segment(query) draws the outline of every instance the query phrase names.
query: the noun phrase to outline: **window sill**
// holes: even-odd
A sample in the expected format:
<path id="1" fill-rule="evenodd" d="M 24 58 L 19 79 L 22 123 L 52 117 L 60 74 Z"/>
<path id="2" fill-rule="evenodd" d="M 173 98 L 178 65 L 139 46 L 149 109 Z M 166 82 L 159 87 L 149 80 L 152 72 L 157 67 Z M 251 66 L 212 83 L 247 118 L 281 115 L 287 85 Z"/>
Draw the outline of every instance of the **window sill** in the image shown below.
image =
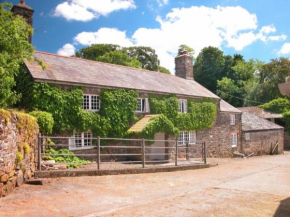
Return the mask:
<path id="1" fill-rule="evenodd" d="M 239 147 L 236 145 L 234 146 L 230 146 L 233 148 Z"/>

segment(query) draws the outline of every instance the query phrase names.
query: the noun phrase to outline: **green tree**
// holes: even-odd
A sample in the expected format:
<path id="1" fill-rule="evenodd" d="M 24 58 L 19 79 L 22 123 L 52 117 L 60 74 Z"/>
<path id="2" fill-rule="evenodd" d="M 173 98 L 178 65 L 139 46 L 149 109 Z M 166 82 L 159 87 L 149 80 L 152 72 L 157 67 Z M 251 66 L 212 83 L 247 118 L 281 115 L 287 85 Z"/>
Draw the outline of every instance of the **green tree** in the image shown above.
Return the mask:
<path id="1" fill-rule="evenodd" d="M 28 41 L 34 30 L 25 21 L 21 16 L 16 16 L 10 11 L 11 5 L 7 3 L 2 3 L 0 6 L 0 107 L 5 108 L 14 105 L 20 97 L 13 89 L 15 86 L 15 77 L 18 73 L 20 65 L 24 59 L 31 60 L 33 56 L 34 47 Z"/>
<path id="2" fill-rule="evenodd" d="M 167 68 L 160 66 L 158 66 L 158 71 L 162 73 L 169 74 L 171 74 L 169 70 Z"/>
<path id="3" fill-rule="evenodd" d="M 224 73 L 224 61 L 223 52 L 217 48 L 213 47 L 207 47 L 203 49 L 202 50 L 197 57 L 193 67 L 194 71 L 194 79 L 199 83 L 208 89 L 215 93 L 216 93 L 217 87 L 217 81 L 220 80 L 224 77 L 226 77 L 226 73 Z"/>
<path id="4" fill-rule="evenodd" d="M 180 45 L 178 49 L 178 56 L 181 55 L 184 50 L 185 50 L 189 53 L 188 54 L 194 58 L 195 51 L 194 50 L 194 49 L 188 46 L 183 44 L 184 45 Z"/>
<path id="5" fill-rule="evenodd" d="M 258 77 L 260 86 L 259 94 L 259 98 L 261 102 L 268 102 L 274 99 L 281 97 L 281 96 L 280 92 L 278 88 L 278 84 L 283 83 L 285 83 L 285 78 L 289 75 L 290 69 L 290 59 L 286 58 L 280 58 L 278 59 L 272 59 L 270 63 L 264 64 L 260 69 L 258 73 Z"/>
<path id="6" fill-rule="evenodd" d="M 155 51 L 155 50 L 149 47 L 139 46 L 133 46 L 135 47 L 131 47 L 123 48 L 123 50 L 130 58 L 135 59 L 135 58 L 138 59 L 141 64 L 141 66 L 144 70 L 145 69 L 153 71 L 158 71 L 158 67 L 160 63 L 158 56 Z"/>
<path id="7" fill-rule="evenodd" d="M 127 55 L 121 51 L 117 50 L 114 51 L 106 53 L 102 56 L 100 56 L 95 60 L 102 62 L 112 63 L 114 64 L 127 66 L 137 68 L 141 68 L 141 65 L 139 61 L 135 58 L 129 58 L 128 55 Z"/>
<path id="8" fill-rule="evenodd" d="M 75 53 L 75 57 L 92 60 L 97 60 L 97 58 L 106 54 L 107 53 L 112 52 L 117 50 L 121 50 L 121 48 L 119 45 L 111 44 L 93 44 L 93 45 L 80 49 L 79 51 Z"/>

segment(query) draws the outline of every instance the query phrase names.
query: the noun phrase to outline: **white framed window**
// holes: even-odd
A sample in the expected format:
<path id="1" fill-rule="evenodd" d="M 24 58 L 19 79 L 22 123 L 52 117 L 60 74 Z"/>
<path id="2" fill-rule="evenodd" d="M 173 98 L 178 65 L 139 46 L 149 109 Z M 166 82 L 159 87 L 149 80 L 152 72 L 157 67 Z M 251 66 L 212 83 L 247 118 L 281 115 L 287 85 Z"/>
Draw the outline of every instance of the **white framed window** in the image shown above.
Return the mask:
<path id="1" fill-rule="evenodd" d="M 186 144 L 188 142 L 190 144 L 195 144 L 196 142 L 196 131 L 181 131 L 178 137 L 178 143 L 181 144 Z"/>
<path id="2" fill-rule="evenodd" d="M 231 136 L 232 137 L 231 140 L 232 138 L 231 145 L 233 147 L 237 147 L 237 133 L 232 133 Z"/>
<path id="3" fill-rule="evenodd" d="M 230 125 L 235 125 L 235 114 L 230 114 Z"/>
<path id="4" fill-rule="evenodd" d="M 187 100 L 185 99 L 181 99 L 177 100 L 179 101 L 179 113 L 187 113 Z"/>
<path id="5" fill-rule="evenodd" d="M 70 150 L 75 149 L 92 148 L 92 132 L 90 131 L 86 131 L 88 132 L 74 132 L 73 136 L 69 139 L 69 148 Z"/>
<path id="6" fill-rule="evenodd" d="M 100 103 L 99 96 L 97 95 L 88 94 L 84 94 L 83 96 L 82 109 L 92 111 L 99 111 L 100 107 Z"/>
<path id="7" fill-rule="evenodd" d="M 245 133 L 245 140 L 250 140 L 251 134 L 249 133 Z"/>
<path id="8" fill-rule="evenodd" d="M 149 102 L 148 98 L 138 98 L 137 101 L 138 104 L 136 112 L 139 113 L 150 113 Z"/>

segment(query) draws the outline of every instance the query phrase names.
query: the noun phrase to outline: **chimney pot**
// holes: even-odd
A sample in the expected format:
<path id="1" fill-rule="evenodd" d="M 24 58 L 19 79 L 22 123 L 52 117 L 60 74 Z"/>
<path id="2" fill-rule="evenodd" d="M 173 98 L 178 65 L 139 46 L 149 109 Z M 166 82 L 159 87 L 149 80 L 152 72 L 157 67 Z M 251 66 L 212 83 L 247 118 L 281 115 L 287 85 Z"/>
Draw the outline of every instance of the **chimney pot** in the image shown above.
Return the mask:
<path id="1" fill-rule="evenodd" d="M 20 0 L 20 4 L 25 5 L 25 0 Z"/>

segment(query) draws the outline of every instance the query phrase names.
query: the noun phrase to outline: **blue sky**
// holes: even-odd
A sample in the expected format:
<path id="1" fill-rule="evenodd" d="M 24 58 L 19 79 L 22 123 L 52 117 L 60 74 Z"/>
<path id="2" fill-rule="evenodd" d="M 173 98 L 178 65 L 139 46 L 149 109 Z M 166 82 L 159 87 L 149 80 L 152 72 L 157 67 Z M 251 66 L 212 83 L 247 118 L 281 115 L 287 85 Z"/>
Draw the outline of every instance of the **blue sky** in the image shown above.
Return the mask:
<path id="1" fill-rule="evenodd" d="M 251 58 L 269 62 L 272 58 L 290 57 L 290 0 L 284 0 L 36 0 L 26 0 L 26 4 L 34 8 L 34 26 L 35 31 L 32 42 L 36 50 L 65 55 L 71 55 L 76 51 L 93 43 L 111 43 L 123 46 L 149 46 L 155 49 L 163 66 L 174 72 L 174 57 L 180 44 L 186 44 L 194 48 L 197 55 L 203 47 L 212 46 L 218 47 L 226 54 L 242 54 L 247 60 Z M 17 4 L 20 0 L 6 0 L 13 4 Z"/>

